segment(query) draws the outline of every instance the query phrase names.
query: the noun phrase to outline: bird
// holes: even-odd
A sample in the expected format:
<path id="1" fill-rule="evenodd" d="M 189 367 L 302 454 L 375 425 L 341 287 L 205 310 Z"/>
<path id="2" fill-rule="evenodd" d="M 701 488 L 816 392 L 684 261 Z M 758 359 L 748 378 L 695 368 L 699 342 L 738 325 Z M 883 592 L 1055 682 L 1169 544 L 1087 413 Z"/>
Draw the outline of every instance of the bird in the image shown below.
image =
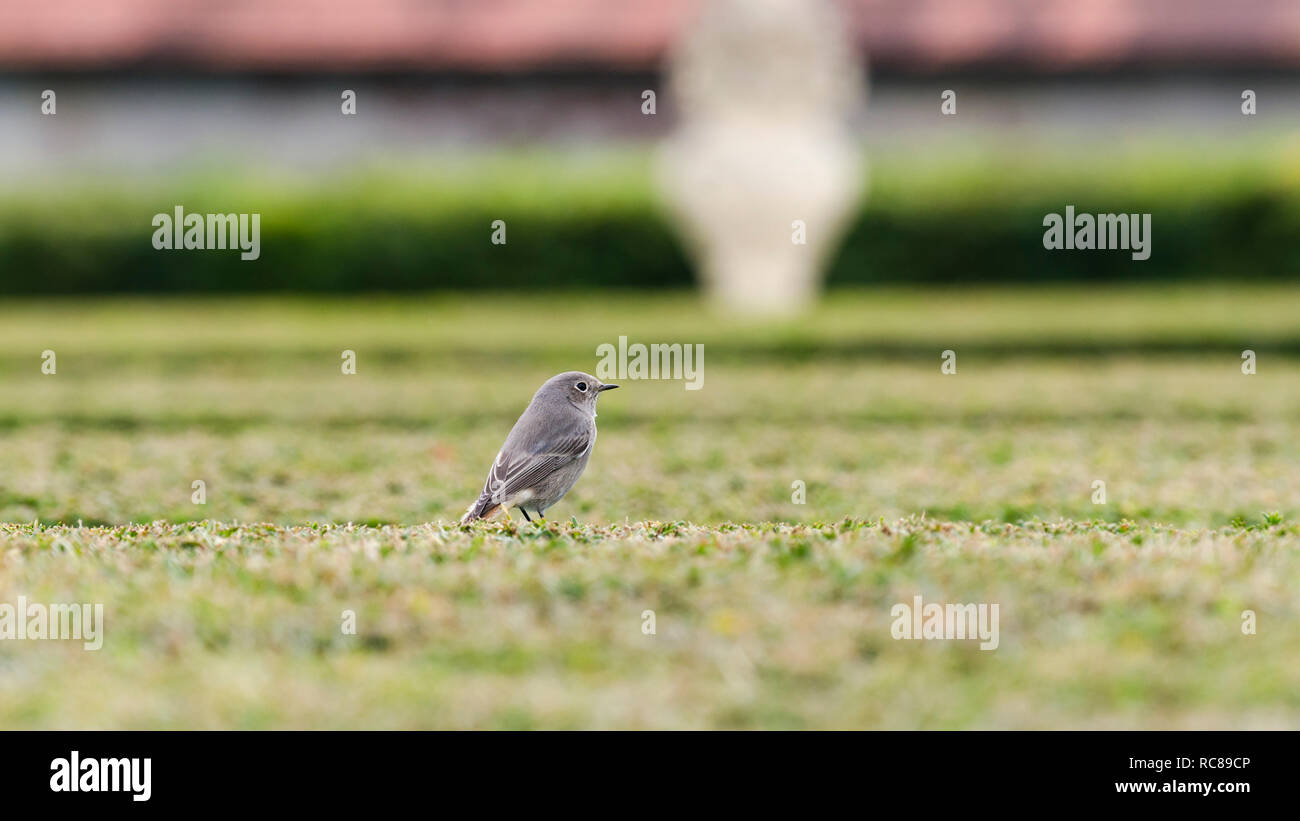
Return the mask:
<path id="1" fill-rule="evenodd" d="M 601 393 L 620 386 L 606 383 L 582 371 L 568 371 L 549 378 L 538 390 L 511 430 L 493 463 L 478 499 L 469 507 L 461 520 L 462 524 L 490 517 L 502 508 L 510 519 L 509 508 L 516 506 L 530 523 L 529 508 L 542 520 L 546 509 L 558 502 L 574 485 L 588 463 L 596 437 L 596 402 Z"/>

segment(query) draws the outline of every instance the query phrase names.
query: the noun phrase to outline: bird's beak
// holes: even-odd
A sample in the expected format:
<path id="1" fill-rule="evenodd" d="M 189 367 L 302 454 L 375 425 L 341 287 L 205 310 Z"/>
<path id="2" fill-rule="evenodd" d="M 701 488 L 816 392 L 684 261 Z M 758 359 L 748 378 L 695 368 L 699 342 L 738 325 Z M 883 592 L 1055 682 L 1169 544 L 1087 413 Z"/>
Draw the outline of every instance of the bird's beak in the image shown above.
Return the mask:
<path id="1" fill-rule="evenodd" d="M 613 384 L 603 384 L 599 387 L 598 392 L 601 392 L 612 389 L 615 389 L 619 387 L 619 385 Z"/>

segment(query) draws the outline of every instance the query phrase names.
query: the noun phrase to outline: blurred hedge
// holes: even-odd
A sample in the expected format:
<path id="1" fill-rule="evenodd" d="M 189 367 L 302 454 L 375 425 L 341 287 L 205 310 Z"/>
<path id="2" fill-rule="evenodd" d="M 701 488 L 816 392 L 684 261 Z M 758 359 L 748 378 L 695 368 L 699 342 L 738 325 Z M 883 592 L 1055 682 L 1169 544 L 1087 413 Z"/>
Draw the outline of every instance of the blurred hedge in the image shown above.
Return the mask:
<path id="1" fill-rule="evenodd" d="M 646 157 L 575 166 L 515 156 L 453 172 L 417 168 L 381 169 L 319 182 L 208 176 L 149 188 L 96 183 L 0 197 L 0 293 L 323 291 L 631 287 L 681 287 L 693 283 L 692 268 L 669 222 L 656 206 Z M 1210 276 L 1287 279 L 1300 271 L 1300 177 L 1289 154 L 1242 151 L 1207 168 L 1190 149 L 1183 154 L 1141 152 L 1102 167 L 965 148 L 938 162 L 907 155 L 873 159 L 872 192 L 850 226 L 828 272 L 831 284 L 1167 279 Z M 1081 212 L 1151 212 L 1154 232 L 1151 259 L 1136 262 L 1124 251 L 1046 251 L 1042 246 L 1044 214 L 1063 212 L 1067 203 Z M 261 259 L 243 263 L 234 251 L 155 251 L 151 218 L 179 204 L 188 212 L 261 213 Z M 508 244 L 490 244 L 491 223 L 506 220 Z"/>

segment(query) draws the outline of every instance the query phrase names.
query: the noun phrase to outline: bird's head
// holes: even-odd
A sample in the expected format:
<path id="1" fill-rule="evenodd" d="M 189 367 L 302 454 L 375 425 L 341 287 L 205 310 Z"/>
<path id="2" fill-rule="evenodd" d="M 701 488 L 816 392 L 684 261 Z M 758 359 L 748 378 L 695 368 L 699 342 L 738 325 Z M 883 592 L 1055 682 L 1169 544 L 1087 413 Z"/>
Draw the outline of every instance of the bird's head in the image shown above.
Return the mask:
<path id="1" fill-rule="evenodd" d="M 538 391 L 535 399 L 545 398 L 550 401 L 561 400 L 567 401 L 577 407 L 594 415 L 597 398 L 602 392 L 620 387 L 618 385 L 603 383 L 592 375 L 577 371 L 572 371 L 559 374 L 548 380 Z"/>

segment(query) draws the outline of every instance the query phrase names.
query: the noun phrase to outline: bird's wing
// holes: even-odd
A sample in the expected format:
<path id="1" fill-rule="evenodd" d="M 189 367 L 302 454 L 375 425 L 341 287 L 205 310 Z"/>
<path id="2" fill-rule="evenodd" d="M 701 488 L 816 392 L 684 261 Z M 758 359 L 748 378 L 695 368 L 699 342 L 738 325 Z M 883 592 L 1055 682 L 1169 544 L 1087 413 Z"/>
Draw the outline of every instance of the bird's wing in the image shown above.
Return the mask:
<path id="1" fill-rule="evenodd" d="M 593 438 L 589 430 L 575 431 L 571 429 L 544 439 L 525 451 L 512 448 L 509 440 L 496 457 L 484 487 L 482 495 L 497 503 L 507 500 L 524 490 L 535 486 L 553 473 L 588 453 L 593 443 Z"/>

